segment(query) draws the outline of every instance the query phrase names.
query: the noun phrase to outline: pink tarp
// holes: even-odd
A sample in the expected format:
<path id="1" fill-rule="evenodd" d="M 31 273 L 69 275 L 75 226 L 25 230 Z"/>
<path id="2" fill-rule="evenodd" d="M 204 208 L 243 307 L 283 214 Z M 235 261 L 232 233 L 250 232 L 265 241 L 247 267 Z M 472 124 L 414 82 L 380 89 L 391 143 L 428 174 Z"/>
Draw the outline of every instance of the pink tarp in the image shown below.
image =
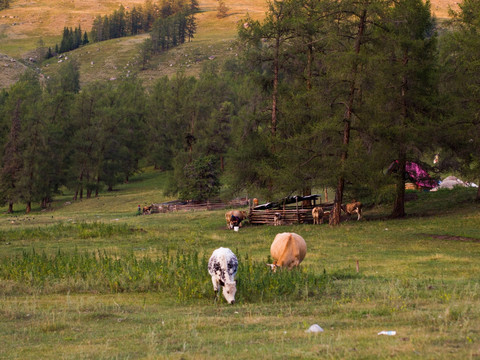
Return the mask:
<path id="1" fill-rule="evenodd" d="M 406 161 L 406 171 L 409 177 L 414 181 L 416 185 L 421 187 L 430 189 L 435 187 L 438 185 L 436 180 L 432 179 L 429 175 L 421 166 L 416 163 Z"/>
<path id="2" fill-rule="evenodd" d="M 409 179 L 414 182 L 417 186 L 422 188 L 431 189 L 437 187 L 438 185 L 437 181 L 431 178 L 427 172 L 418 164 L 414 162 L 406 161 L 406 173 Z M 394 172 L 398 171 L 398 160 L 395 160 L 389 167 L 387 171 L 390 172 Z"/>

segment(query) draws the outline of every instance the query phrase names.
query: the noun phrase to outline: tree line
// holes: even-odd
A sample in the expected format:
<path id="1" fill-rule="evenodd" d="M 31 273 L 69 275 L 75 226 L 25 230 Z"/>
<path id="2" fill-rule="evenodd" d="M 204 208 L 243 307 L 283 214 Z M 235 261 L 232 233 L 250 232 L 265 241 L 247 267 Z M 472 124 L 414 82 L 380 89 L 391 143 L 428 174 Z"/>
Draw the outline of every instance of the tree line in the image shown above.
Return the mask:
<path id="1" fill-rule="evenodd" d="M 0 10 L 8 9 L 10 6 L 10 0 L 0 0 Z"/>
<path id="2" fill-rule="evenodd" d="M 185 199 L 199 199 L 249 193 L 269 199 L 299 193 L 307 194 L 322 187 L 335 188 L 335 204 L 339 206 L 345 199 L 368 199 L 372 202 L 392 202 L 392 217 L 405 216 L 405 162 L 431 163 L 434 154 L 440 154 L 440 163 L 428 166 L 432 172 L 457 171 L 471 181 L 480 179 L 480 121 L 478 115 L 478 61 L 480 18 L 479 0 L 465 0 L 449 22 L 439 25 L 431 15 L 429 4 L 418 0 L 384 1 L 339 1 L 286 0 L 271 3 L 263 22 L 246 17 L 239 25 L 238 56 L 220 64 L 208 61 L 197 78 L 179 73 L 171 78 L 161 77 L 147 93 L 138 79 L 128 78 L 115 82 L 95 83 L 80 89 L 78 68 L 71 62 L 62 64 L 61 71 L 43 86 L 32 73 L 0 95 L 0 128 L 3 152 L 0 175 L 0 195 L 5 204 L 40 202 L 46 206 L 56 193 L 66 188 L 72 190 L 75 199 L 94 196 L 102 189 L 112 189 L 146 164 L 171 173 L 168 191 Z M 396 172 L 385 175 L 385 170 L 395 160 L 399 165 Z M 338 224 L 339 210 L 332 211 L 331 224 Z"/>
<path id="3" fill-rule="evenodd" d="M 175 16 L 183 18 L 185 22 L 183 33 L 187 33 L 187 27 L 193 36 L 196 27 L 195 14 L 199 9 L 197 0 L 182 0 L 168 1 L 164 0 L 159 3 L 154 3 L 150 0 L 146 0 L 144 6 L 133 7 L 131 11 L 126 11 L 122 4 L 112 15 L 97 16 L 93 23 L 90 39 L 95 42 L 116 38 L 135 35 L 152 31 L 157 21 L 161 21 Z"/>
<path id="4" fill-rule="evenodd" d="M 82 30 L 80 24 L 77 29 L 77 27 L 73 28 L 64 27 L 62 38 L 60 45 L 56 44 L 54 52 L 49 46 L 46 57 L 47 59 L 51 58 L 55 54 L 59 54 L 71 51 L 89 43 L 88 35 L 86 31 L 82 34 Z"/>
<path id="5" fill-rule="evenodd" d="M 184 43 L 186 39 L 191 40 L 196 32 L 196 21 L 195 14 L 199 11 L 198 0 L 189 0 L 163 1 L 157 4 L 150 0 L 146 0 L 144 6 L 134 7 L 130 12 L 122 5 L 110 15 L 98 16 L 94 20 L 89 37 L 86 31 L 82 32 L 81 26 L 73 28 L 64 27 L 60 44 L 56 44 L 54 51 L 49 47 L 46 55 L 47 59 L 59 54 L 74 50 L 91 42 L 96 42 L 151 32 L 151 41 L 148 46 L 149 51 L 156 53 L 178 45 Z"/>

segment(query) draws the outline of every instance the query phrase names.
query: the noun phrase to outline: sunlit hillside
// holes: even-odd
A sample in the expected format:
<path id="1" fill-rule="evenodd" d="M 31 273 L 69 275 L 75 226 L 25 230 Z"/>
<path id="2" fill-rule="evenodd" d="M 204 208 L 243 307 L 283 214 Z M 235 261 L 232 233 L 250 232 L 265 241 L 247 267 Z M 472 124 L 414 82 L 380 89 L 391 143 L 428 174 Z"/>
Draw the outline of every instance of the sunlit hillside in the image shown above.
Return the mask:
<path id="1" fill-rule="evenodd" d="M 60 42 L 63 27 L 76 27 L 80 25 L 83 30 L 90 31 L 95 16 L 110 14 L 120 6 L 120 2 L 104 0 L 95 1 L 91 0 L 82 1 L 78 0 L 61 1 L 51 0 L 14 0 L 11 4 L 11 8 L 0 12 L 0 53 L 15 59 L 20 59 L 30 65 L 39 67 L 47 75 L 55 70 L 57 61 L 52 60 L 42 66 L 37 60 L 40 55 L 34 50 L 40 47 L 53 47 Z M 197 16 L 198 28 L 194 41 L 171 51 L 167 54 L 152 60 L 153 64 L 139 75 L 147 82 L 164 75 L 170 75 L 183 68 L 186 73 L 196 74 L 203 61 L 221 57 L 230 51 L 230 41 L 234 39 L 236 32 L 236 23 L 248 13 L 257 19 L 263 16 L 266 4 L 265 0 L 254 0 L 240 1 L 226 0 L 226 4 L 229 9 L 227 18 L 217 19 L 217 0 L 199 0 L 201 12 Z M 113 40 L 84 47 L 73 52 L 70 57 L 77 58 L 81 64 L 82 84 L 97 79 L 109 80 L 117 77 L 128 71 L 138 71 L 136 60 L 139 45 L 147 36 L 147 35 Z M 8 58 L 0 58 L 0 66 L 4 75 L 0 74 L 0 88 L 9 86 L 24 69 L 13 65 L 13 60 Z M 127 11 L 133 7 L 144 4 L 145 0 L 121 1 Z"/>
<path id="2" fill-rule="evenodd" d="M 147 69 L 140 69 L 138 55 L 138 46 L 143 42 L 147 35 L 112 40 L 83 47 L 67 55 L 71 59 L 76 57 L 81 67 L 81 80 L 82 84 L 95 80 L 112 80 L 128 73 L 137 73 L 147 86 L 157 78 L 165 75 L 169 76 L 181 70 L 188 75 L 196 75 L 205 61 L 220 60 L 226 56 L 235 55 L 232 43 L 236 35 L 236 23 L 247 14 L 255 18 L 263 17 L 267 4 L 267 0 L 245 0 L 241 1 L 225 0 L 226 5 L 229 9 L 227 18 L 217 19 L 218 0 L 199 0 L 201 12 L 197 16 L 198 28 L 194 40 L 151 60 Z M 12 0 L 10 9 L 0 11 L 0 56 L 0 88 L 9 87 L 25 69 L 13 60 L 20 60 L 30 66 L 38 68 L 47 76 L 56 70 L 59 59 L 53 59 L 45 63 L 40 62 L 41 54 L 35 49 L 53 47 L 60 42 L 63 28 L 81 26 L 82 30 L 90 31 L 95 16 L 110 14 L 122 4 L 127 11 L 135 6 L 143 5 L 145 0 L 112 1 L 107 0 Z M 432 0 L 432 9 L 435 15 L 440 18 L 447 17 L 449 4 L 456 4 L 455 0 Z"/>

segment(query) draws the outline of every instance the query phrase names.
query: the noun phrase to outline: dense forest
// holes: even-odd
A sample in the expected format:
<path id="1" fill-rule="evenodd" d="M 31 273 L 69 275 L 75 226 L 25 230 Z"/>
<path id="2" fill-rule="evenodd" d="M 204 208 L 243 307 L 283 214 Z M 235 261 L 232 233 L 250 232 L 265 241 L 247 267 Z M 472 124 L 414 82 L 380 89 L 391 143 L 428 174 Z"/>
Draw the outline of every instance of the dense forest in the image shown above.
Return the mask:
<path id="1" fill-rule="evenodd" d="M 34 201 L 46 206 L 61 189 L 72 189 L 75 199 L 95 196 L 104 188 L 111 190 L 147 164 L 171 172 L 170 193 L 185 199 L 203 199 L 218 196 L 228 197 L 247 191 L 269 197 L 302 193 L 326 187 L 335 189 L 335 205 L 330 224 L 338 224 L 341 203 L 352 198 L 391 203 L 393 217 L 405 216 L 405 165 L 407 161 L 429 162 L 431 174 L 455 171 L 471 182 L 480 178 L 480 70 L 477 56 L 480 52 L 480 0 L 465 0 L 449 22 L 439 25 L 431 15 L 430 5 L 419 0 L 381 1 L 377 0 L 353 1 L 284 0 L 271 2 L 265 18 L 262 22 L 247 18 L 238 25 L 238 56 L 220 65 L 208 62 L 197 79 L 180 73 L 171 78 L 161 78 L 148 93 L 139 80 L 131 77 L 111 82 L 99 82 L 80 89 L 80 72 L 75 62 L 63 63 L 59 72 L 44 83 L 33 73 L 28 73 L 9 89 L 0 93 L 0 145 L 3 150 L 0 171 L 0 193 L 3 204 L 27 203 L 27 212 Z M 385 174 L 385 170 L 395 159 L 399 164 L 397 173 Z M 433 168 L 433 154 L 439 154 L 440 161 Z"/>

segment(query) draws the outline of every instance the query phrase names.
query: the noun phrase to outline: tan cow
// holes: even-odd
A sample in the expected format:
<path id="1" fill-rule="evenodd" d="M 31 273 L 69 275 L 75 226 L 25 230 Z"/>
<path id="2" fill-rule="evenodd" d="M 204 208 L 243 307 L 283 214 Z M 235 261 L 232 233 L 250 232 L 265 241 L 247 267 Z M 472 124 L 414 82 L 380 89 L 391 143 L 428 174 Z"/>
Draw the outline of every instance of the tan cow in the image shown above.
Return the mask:
<path id="1" fill-rule="evenodd" d="M 228 229 L 233 229 L 234 226 L 241 226 L 241 222 L 247 218 L 247 211 L 231 210 L 227 212 L 226 211 L 225 217 Z"/>
<path id="2" fill-rule="evenodd" d="M 341 207 L 344 212 L 349 215 L 351 215 L 354 213 L 358 214 L 357 215 L 357 221 L 361 219 L 362 217 L 362 209 L 363 205 L 362 203 L 357 201 L 353 201 L 352 203 L 342 205 Z"/>
<path id="3" fill-rule="evenodd" d="M 280 233 L 276 235 L 270 249 L 270 252 L 274 262 L 273 264 L 267 264 L 275 272 L 277 267 L 286 267 L 290 269 L 299 265 L 305 257 L 307 248 L 305 240 L 299 235 L 295 233 Z"/>
<path id="4" fill-rule="evenodd" d="M 312 209 L 313 224 L 323 224 L 323 220 L 324 212 L 322 207 L 318 206 L 317 206 Z"/>

